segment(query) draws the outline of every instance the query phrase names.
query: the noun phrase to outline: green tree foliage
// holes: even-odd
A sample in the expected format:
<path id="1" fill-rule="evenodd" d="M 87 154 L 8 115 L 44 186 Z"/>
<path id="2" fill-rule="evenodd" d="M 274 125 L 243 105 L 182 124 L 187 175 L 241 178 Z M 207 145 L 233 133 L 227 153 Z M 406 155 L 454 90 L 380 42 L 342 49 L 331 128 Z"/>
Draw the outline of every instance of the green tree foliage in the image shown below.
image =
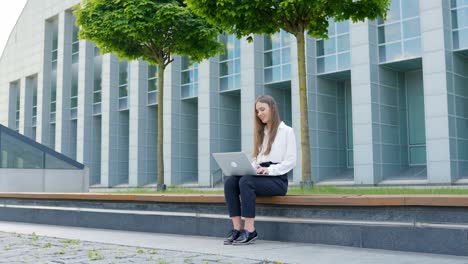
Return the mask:
<path id="1" fill-rule="evenodd" d="M 309 187 L 312 183 L 309 130 L 309 126 L 305 60 L 305 32 L 314 37 L 327 37 L 328 19 L 332 18 L 336 21 L 351 20 L 355 22 L 362 21 L 367 18 L 374 19 L 380 16 L 384 18 L 391 0 L 184 0 L 194 12 L 213 24 L 219 26 L 226 32 L 235 34 L 239 37 L 246 36 L 251 40 L 251 34 L 271 34 L 283 29 L 296 37 L 297 42 L 300 107 L 302 162 L 302 184 Z"/>
<path id="2" fill-rule="evenodd" d="M 80 5 L 76 6 L 75 11 L 77 18 L 77 24 L 80 28 L 79 34 L 80 38 L 92 41 L 104 52 L 112 52 L 122 59 L 141 59 L 159 67 L 158 76 L 158 143 L 157 147 L 158 173 L 157 178 L 158 188 L 164 189 L 163 134 L 163 98 L 164 70 L 173 60 L 174 54 L 190 57 L 191 61 L 197 62 L 215 55 L 223 51 L 222 46 L 216 39 L 220 33 L 218 27 L 211 25 L 191 11 L 182 1 L 172 0 L 84 0 Z"/>

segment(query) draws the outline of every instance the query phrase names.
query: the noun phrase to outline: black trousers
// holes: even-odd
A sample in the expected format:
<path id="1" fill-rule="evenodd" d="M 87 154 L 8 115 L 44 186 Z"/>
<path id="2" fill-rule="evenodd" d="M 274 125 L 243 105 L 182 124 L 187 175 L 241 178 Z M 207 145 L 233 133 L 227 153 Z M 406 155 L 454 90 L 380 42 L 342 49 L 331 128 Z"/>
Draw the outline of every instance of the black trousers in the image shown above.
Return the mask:
<path id="1" fill-rule="evenodd" d="M 255 210 L 256 196 L 282 196 L 286 195 L 288 187 L 288 181 L 287 174 L 279 176 L 230 176 L 225 180 L 224 189 L 225 199 L 229 212 L 229 217 L 240 216 L 251 218 L 255 218 Z"/>

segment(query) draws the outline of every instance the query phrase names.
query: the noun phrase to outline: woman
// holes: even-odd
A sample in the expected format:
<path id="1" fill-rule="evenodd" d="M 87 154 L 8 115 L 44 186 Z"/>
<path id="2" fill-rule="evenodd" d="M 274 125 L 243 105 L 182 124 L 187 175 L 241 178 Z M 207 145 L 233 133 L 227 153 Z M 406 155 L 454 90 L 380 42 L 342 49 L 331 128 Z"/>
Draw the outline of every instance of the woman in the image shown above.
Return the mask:
<path id="1" fill-rule="evenodd" d="M 255 241 L 258 235 L 254 227 L 255 211 L 255 204 L 256 196 L 283 196 L 287 193 L 288 183 L 287 173 L 296 166 L 296 145 L 294 132 L 292 128 L 284 124 L 280 119 L 276 102 L 271 96 L 265 95 L 257 98 L 255 104 L 255 112 L 253 160 L 252 164 L 256 169 L 258 174 L 264 174 L 267 176 L 257 176 L 253 175 L 243 176 L 232 176 L 227 178 L 224 186 L 225 198 L 229 212 L 233 225 L 233 229 L 224 242 L 225 245 L 240 245 L 249 244 Z M 245 218 L 244 227 L 242 227 L 242 220 L 241 216 Z"/>

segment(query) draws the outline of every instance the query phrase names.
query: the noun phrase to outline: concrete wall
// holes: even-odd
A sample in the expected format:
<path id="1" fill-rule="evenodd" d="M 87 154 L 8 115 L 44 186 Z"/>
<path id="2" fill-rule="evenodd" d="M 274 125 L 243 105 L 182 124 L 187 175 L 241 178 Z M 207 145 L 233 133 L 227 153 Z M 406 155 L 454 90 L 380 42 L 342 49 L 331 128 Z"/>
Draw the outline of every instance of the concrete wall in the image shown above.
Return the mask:
<path id="1" fill-rule="evenodd" d="M 0 192 L 58 192 L 62 193 L 73 192 L 89 192 L 89 172 L 87 168 L 80 170 L 46 170 L 24 169 L 0 169 Z"/>

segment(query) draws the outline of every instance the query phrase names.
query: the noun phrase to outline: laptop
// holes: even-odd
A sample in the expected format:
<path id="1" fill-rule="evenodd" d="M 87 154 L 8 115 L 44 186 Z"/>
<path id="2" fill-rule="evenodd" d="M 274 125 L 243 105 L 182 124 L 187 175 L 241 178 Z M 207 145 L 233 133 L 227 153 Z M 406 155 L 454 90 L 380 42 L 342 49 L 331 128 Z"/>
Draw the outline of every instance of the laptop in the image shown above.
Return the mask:
<path id="1" fill-rule="evenodd" d="M 227 152 L 223 153 L 214 153 L 212 154 L 222 171 L 225 176 L 242 176 L 247 175 L 264 176 L 268 176 L 268 174 L 257 174 L 255 169 L 252 165 L 248 157 L 245 153 L 241 152 Z"/>

